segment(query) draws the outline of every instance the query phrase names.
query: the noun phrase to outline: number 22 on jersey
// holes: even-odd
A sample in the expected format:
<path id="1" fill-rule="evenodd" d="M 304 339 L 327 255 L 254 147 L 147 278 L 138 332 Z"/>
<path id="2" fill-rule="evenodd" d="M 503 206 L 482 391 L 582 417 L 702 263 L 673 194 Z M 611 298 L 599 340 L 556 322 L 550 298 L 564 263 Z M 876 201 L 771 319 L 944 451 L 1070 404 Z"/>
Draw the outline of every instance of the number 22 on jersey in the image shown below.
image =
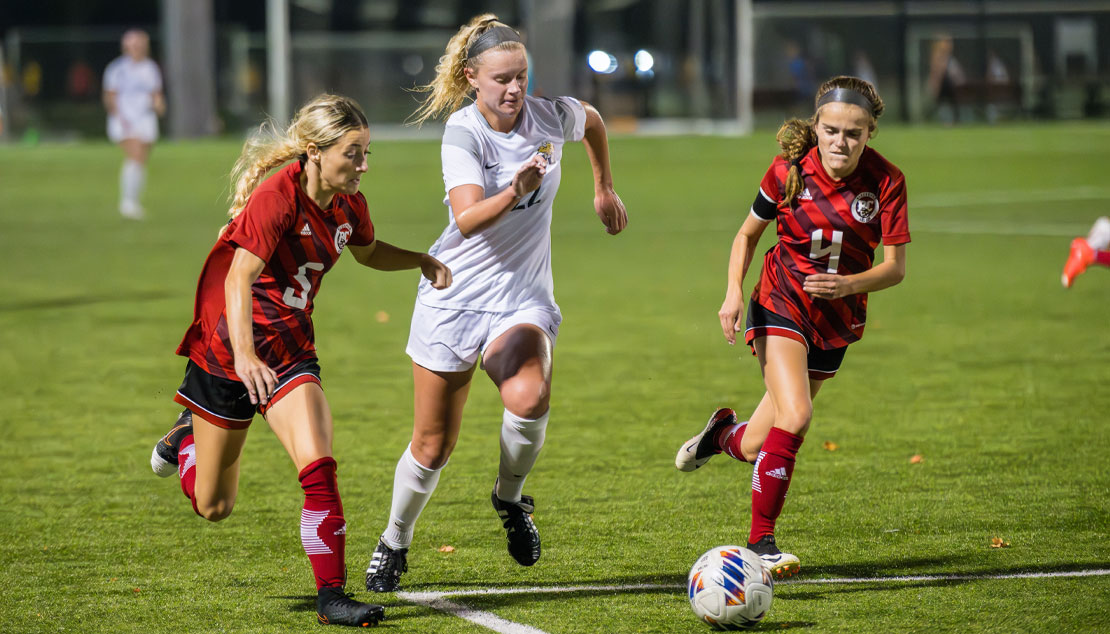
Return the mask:
<path id="1" fill-rule="evenodd" d="M 828 246 L 823 246 L 824 238 L 822 229 L 815 229 L 811 235 L 811 242 L 810 259 L 817 260 L 828 255 L 828 265 L 827 272 L 831 274 L 837 273 L 842 246 L 843 238 L 843 232 L 834 230 L 832 232 L 831 240 Z"/>

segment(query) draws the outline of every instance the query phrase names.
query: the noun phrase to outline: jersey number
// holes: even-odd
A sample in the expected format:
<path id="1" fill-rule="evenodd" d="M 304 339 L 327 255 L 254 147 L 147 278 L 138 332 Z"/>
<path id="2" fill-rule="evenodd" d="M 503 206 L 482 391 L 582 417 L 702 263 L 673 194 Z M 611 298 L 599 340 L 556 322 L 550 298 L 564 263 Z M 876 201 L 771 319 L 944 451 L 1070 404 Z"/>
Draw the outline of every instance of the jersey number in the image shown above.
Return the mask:
<path id="1" fill-rule="evenodd" d="M 816 260 L 827 255 L 829 256 L 827 273 L 834 274 L 837 272 L 843 239 L 843 231 L 832 231 L 832 237 L 830 243 L 827 247 L 823 246 L 823 233 L 822 229 L 815 229 L 811 235 L 811 247 L 810 258 Z"/>
<path id="2" fill-rule="evenodd" d="M 541 188 L 537 188 L 533 193 L 527 202 L 523 202 L 516 206 L 511 211 L 521 210 L 531 206 L 539 202 L 538 197 Z"/>
<path id="3" fill-rule="evenodd" d="M 294 308 L 303 309 L 307 306 L 309 293 L 312 287 L 311 282 L 305 274 L 307 269 L 318 271 L 324 270 L 324 265 L 317 262 L 308 262 L 299 267 L 294 279 L 300 284 L 301 288 L 299 292 L 291 286 L 286 288 L 283 297 L 283 301 L 289 306 Z"/>

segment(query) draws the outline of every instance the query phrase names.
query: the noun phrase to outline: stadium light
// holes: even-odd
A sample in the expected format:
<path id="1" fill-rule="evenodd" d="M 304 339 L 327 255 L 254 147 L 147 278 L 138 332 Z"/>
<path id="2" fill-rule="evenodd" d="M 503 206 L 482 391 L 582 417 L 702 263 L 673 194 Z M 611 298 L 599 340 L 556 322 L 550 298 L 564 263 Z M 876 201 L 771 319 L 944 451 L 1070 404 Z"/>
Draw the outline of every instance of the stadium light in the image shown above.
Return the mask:
<path id="1" fill-rule="evenodd" d="M 604 51 L 598 50 L 594 50 L 589 55 L 587 61 L 591 69 L 600 74 L 610 74 L 616 71 L 618 66 L 616 57 Z"/>
<path id="2" fill-rule="evenodd" d="M 640 49 L 635 54 L 634 59 L 634 63 L 637 71 L 643 73 L 651 71 L 654 65 L 654 59 L 652 55 L 648 50 Z"/>

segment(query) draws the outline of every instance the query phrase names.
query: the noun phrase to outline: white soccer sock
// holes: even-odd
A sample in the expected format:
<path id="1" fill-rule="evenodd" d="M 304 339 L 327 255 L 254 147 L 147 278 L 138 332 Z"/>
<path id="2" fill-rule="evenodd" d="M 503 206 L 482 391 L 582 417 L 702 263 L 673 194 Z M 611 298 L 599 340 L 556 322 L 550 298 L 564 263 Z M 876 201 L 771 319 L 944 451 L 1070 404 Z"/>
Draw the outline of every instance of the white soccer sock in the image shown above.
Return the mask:
<path id="1" fill-rule="evenodd" d="M 430 469 L 420 464 L 412 454 L 410 444 L 399 460 L 396 467 L 389 525 L 381 537 L 382 541 L 392 549 L 408 548 L 412 543 L 414 526 L 422 511 L 435 489 L 442 469 Z"/>
<path id="2" fill-rule="evenodd" d="M 1091 229 L 1087 239 L 1088 244 L 1095 250 L 1107 250 L 1110 246 L 1110 217 L 1103 216 L 1097 219 Z"/>
<path id="3" fill-rule="evenodd" d="M 139 198 L 142 192 L 145 182 L 145 165 L 127 158 L 122 165 L 120 179 L 121 205 L 125 205 L 133 207 L 139 206 Z"/>
<path id="4" fill-rule="evenodd" d="M 500 436 L 500 454 L 499 475 L 495 489 L 497 498 L 507 502 L 516 502 L 520 500 L 525 479 L 532 468 L 543 445 L 549 416 L 549 412 L 534 420 L 521 418 L 505 410 L 503 416 L 503 423 Z"/>

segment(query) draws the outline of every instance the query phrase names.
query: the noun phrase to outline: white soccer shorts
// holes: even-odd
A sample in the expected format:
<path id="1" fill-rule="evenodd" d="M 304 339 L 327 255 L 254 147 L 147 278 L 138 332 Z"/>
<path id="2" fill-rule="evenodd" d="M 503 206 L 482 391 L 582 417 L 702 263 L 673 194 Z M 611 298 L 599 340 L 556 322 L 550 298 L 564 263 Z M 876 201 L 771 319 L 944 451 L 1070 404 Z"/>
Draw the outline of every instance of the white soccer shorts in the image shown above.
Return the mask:
<path id="1" fill-rule="evenodd" d="M 440 372 L 453 372 L 464 371 L 473 367 L 488 345 L 512 327 L 522 324 L 535 325 L 545 332 L 555 346 L 562 315 L 557 306 L 537 307 L 507 312 L 491 312 L 431 307 L 417 301 L 414 308 L 406 352 L 415 363 L 430 370 Z"/>
<path id="2" fill-rule="evenodd" d="M 118 116 L 108 116 L 107 131 L 109 139 L 114 143 L 118 143 L 126 139 L 136 139 L 145 143 L 152 143 L 158 139 L 159 133 L 157 116 L 152 112 L 141 116 L 132 118 L 126 118 Z"/>

